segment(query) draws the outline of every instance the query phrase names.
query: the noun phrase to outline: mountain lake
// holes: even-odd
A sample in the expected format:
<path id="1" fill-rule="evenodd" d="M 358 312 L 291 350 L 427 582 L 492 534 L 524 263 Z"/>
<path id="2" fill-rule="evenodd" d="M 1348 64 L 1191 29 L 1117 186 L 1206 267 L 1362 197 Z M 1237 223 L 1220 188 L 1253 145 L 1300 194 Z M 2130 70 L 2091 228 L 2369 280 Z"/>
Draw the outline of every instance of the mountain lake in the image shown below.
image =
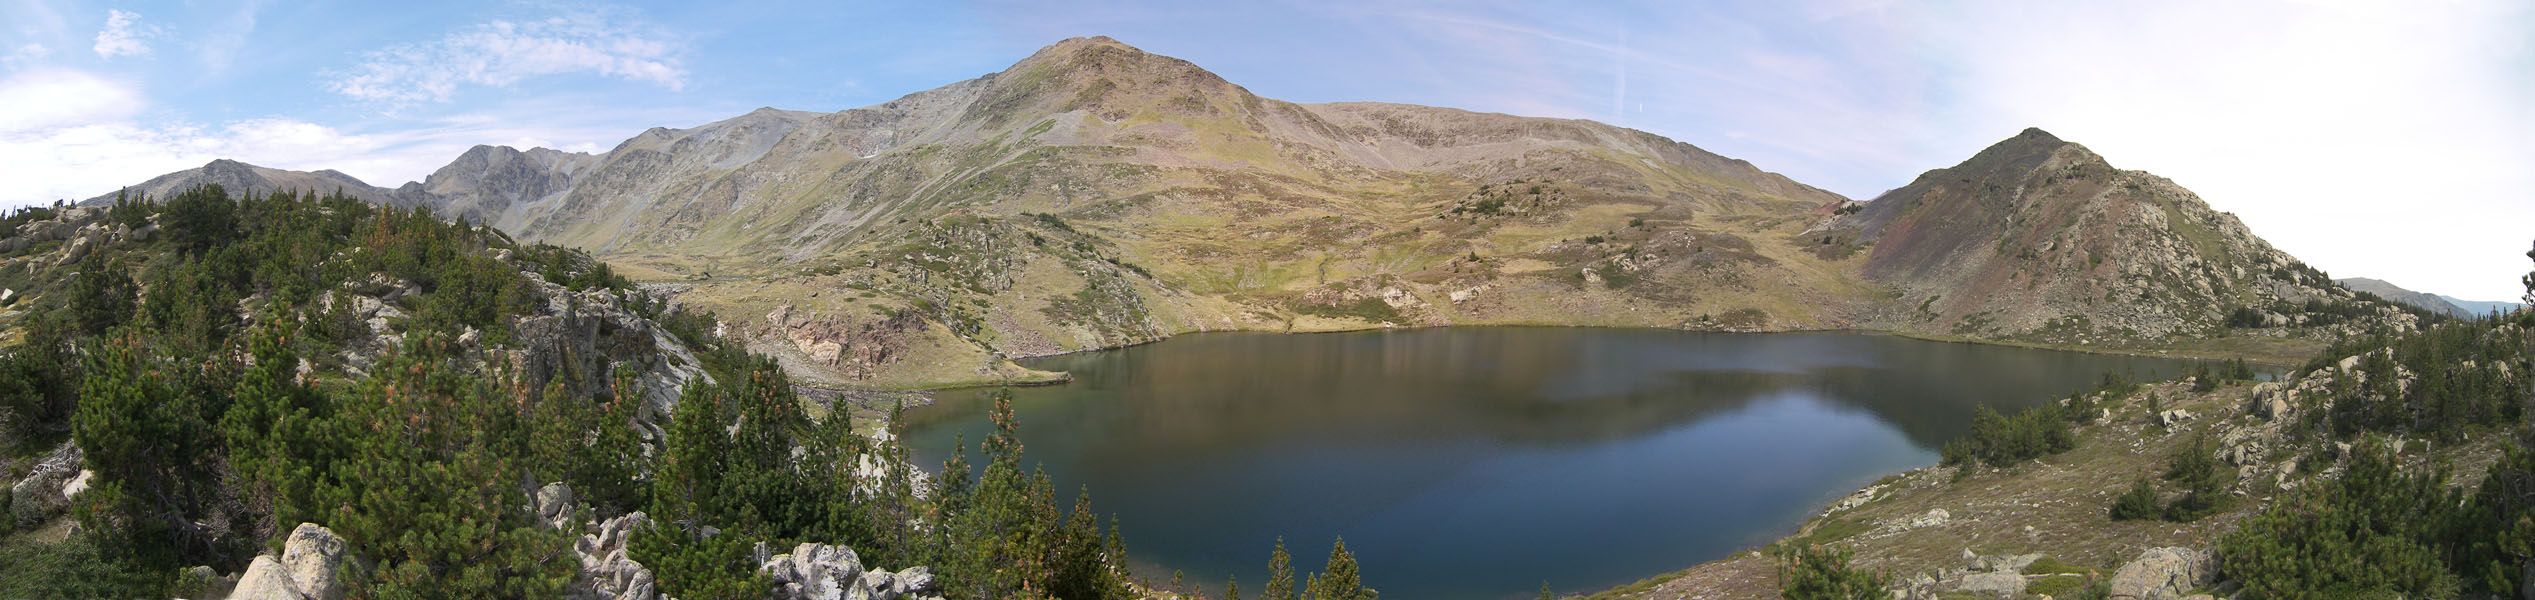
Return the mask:
<path id="1" fill-rule="evenodd" d="M 1045 470 L 1065 507 L 1085 485 L 1099 514 L 1121 518 L 1127 549 L 1142 578 L 1162 586 L 1175 570 L 1217 595 L 1231 575 L 1252 595 L 1264 588 L 1271 546 L 1282 537 L 1300 578 L 1322 568 L 1333 540 L 1343 536 L 1369 584 L 1389 600 L 1532 597 L 1544 583 L 1558 593 L 1586 593 L 1724 557 L 1792 533 L 1812 512 L 1885 475 L 1935 464 L 1942 443 L 1964 432 L 1979 405 L 2010 412 L 2091 388 L 2107 371 L 2149 380 L 2178 376 L 2191 361 L 1937 342 L 1859 333 L 1744 334 L 1601 328 L 1475 327 L 1317 334 L 1191 333 L 1148 345 L 1027 360 L 1026 366 L 1072 373 L 1070 384 L 1012 389 L 1025 463 Z M 991 433 L 989 390 L 954 390 L 908 412 L 907 441 L 921 464 L 937 469 L 960 438 L 971 450 Z"/>

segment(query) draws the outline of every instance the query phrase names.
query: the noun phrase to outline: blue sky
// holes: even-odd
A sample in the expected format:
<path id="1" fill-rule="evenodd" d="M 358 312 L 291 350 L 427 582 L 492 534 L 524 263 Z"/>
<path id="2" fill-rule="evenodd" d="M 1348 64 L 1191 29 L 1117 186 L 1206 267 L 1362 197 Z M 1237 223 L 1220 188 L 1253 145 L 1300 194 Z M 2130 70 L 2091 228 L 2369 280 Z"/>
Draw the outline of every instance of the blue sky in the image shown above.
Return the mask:
<path id="1" fill-rule="evenodd" d="M 1193 62 L 1265 96 L 1296 101 L 1389 101 L 1603 121 L 1670 136 L 1862 200 L 2034 125 L 2089 146 L 2120 166 L 2170 176 L 2281 247 L 2338 276 L 2374 276 L 2426 291 L 2483 299 L 2514 298 L 2535 227 L 2535 2 L 2452 0 L 2413 2 L 1889 2 L 1862 0 L 1735 2 L 1040 2 L 332 3 L 0 1 L 0 181 L 0 205 L 80 198 L 220 157 L 291 169 L 336 168 L 383 187 L 419 178 L 476 143 L 602 151 L 648 126 L 696 126 L 762 106 L 825 112 L 867 105 L 993 71 L 1065 36 L 1102 35 Z"/>

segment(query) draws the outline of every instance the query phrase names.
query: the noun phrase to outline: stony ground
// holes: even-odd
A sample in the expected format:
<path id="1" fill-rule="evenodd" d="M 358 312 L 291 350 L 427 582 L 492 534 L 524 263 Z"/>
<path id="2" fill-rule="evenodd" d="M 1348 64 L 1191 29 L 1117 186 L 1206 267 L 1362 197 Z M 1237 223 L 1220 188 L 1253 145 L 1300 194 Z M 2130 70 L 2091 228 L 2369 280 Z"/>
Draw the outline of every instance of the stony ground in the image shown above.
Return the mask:
<path id="1" fill-rule="evenodd" d="M 2304 481 L 2277 476 L 2290 457 L 2273 452 L 2238 469 L 2234 502 L 2227 510 L 2195 522 L 2111 521 L 2107 509 L 2136 479 L 2161 475 L 2173 455 L 2204 434 L 2212 440 L 2245 439 L 2274 425 L 2248 407 L 2257 395 L 2254 385 L 2237 385 L 2195 395 L 2185 383 L 2154 384 L 2110 408 L 2110 419 L 2080 429 L 2081 445 L 2072 451 L 2005 468 L 1983 468 L 1964 473 L 1953 467 L 1931 467 L 1889 477 L 1824 510 L 1785 542 L 1828 544 L 1854 550 L 1859 567 L 1889 571 L 1904 581 L 1924 576 L 1938 582 L 1961 578 L 1982 557 L 2038 554 L 2042 562 L 2023 570 L 2032 593 L 2052 589 L 2050 580 L 2109 575 L 2122 564 L 2157 546 L 2208 549 L 2226 532 L 2292 488 Z M 1595 599 L 1764 599 L 1778 596 L 1776 563 L 1756 550 L 1596 594 Z M 2415 441 L 2404 454 L 2411 461 L 2448 460 L 2458 469 L 2455 481 L 2476 481 L 2497 456 L 2497 445 L 2487 441 L 2427 452 Z M 2165 426 L 2146 407 L 2149 395 L 2159 397 L 2163 408 L 2196 415 Z M 2159 490 L 2169 500 L 2181 493 L 2166 483 Z"/>

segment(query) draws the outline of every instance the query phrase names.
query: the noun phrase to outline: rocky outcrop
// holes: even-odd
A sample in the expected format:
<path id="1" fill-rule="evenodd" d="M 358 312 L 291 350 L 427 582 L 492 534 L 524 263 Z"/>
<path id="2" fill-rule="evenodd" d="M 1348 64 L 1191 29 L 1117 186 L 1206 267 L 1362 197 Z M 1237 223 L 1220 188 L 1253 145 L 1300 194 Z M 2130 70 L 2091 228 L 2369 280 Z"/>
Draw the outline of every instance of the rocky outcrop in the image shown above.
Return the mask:
<path id="1" fill-rule="evenodd" d="M 785 600 L 857 600 L 938 599 L 936 580 L 925 566 L 912 567 L 895 573 L 866 568 L 855 551 L 843 546 L 815 543 L 801 543 L 789 553 L 771 555 L 762 541 L 756 547 L 753 558 L 775 586 L 771 596 Z M 575 600 L 662 600 L 655 575 L 648 567 L 629 557 L 628 550 L 633 536 L 644 533 L 653 525 L 646 513 L 634 512 L 586 526 L 587 532 L 574 544 L 574 552 L 582 566 L 582 576 L 566 596 Z M 580 508 L 571 489 L 560 482 L 544 486 L 533 495 L 531 508 L 542 523 L 558 529 L 584 527 L 578 519 Z"/>
<path id="2" fill-rule="evenodd" d="M 2151 549 L 2118 569 L 2109 583 L 2113 600 L 2179 600 L 2195 590 L 2208 586 L 2215 574 L 2213 558 L 2209 553 L 2193 549 L 2168 547 Z"/>
<path id="3" fill-rule="evenodd" d="M 564 529 L 577 524 L 579 507 L 573 491 L 563 483 L 557 482 L 542 487 L 533 496 L 533 505 L 539 521 L 553 529 Z"/>
<path id="4" fill-rule="evenodd" d="M 1962 556 L 1968 564 L 1965 568 L 1943 570 L 1922 574 L 1900 582 L 1895 592 L 1896 598 L 1919 599 L 1968 596 L 1986 598 L 2012 598 L 2022 596 L 2032 581 L 2022 570 L 2041 559 L 2042 554 L 2000 555 L 1983 555 L 1966 548 Z"/>
<path id="5" fill-rule="evenodd" d="M 579 398 L 601 398 L 612 393 L 612 368 L 632 368 L 637 375 L 638 392 L 646 399 L 645 421 L 664 414 L 674 405 L 679 390 L 691 381 L 711 381 L 692 352 L 662 326 L 627 309 L 614 291 L 599 289 L 576 292 L 534 277 L 547 303 L 538 313 L 521 318 L 512 325 L 517 349 L 509 358 L 533 389 L 542 389 L 550 382 L 563 378 L 568 392 Z"/>
<path id="6" fill-rule="evenodd" d="M 865 570 L 857 555 L 850 548 L 818 543 L 804 543 L 795 547 L 791 553 L 768 556 L 762 543 L 757 549 L 762 563 L 759 570 L 776 583 L 774 597 L 784 600 L 895 600 L 901 598 L 936 600 L 936 583 L 928 568 L 917 566 L 895 573 L 878 570 Z"/>
<path id="7" fill-rule="evenodd" d="M 582 566 L 582 579 L 576 583 L 568 597 L 577 600 L 658 600 L 661 596 L 657 589 L 656 577 L 649 568 L 630 558 L 628 549 L 633 535 L 650 526 L 650 518 L 643 512 L 633 512 L 600 522 L 574 544 L 574 552 Z"/>
<path id="8" fill-rule="evenodd" d="M 312 523 L 302 523 L 287 538 L 283 553 L 278 557 L 268 554 L 257 556 L 240 578 L 230 597 L 237 600 L 340 600 L 346 593 L 346 582 L 339 576 L 348 556 L 347 544 L 330 530 Z"/>
<path id="9" fill-rule="evenodd" d="M 20 225 L 0 242 L 0 252 L 16 252 L 43 242 L 68 240 L 78 233 L 80 224 L 96 213 L 93 209 L 71 208 L 51 219 L 31 221 Z"/>
<path id="10" fill-rule="evenodd" d="M 74 481 L 84 482 L 83 453 L 74 443 L 64 442 L 35 464 L 28 475 L 10 486 L 10 514 L 6 515 L 21 529 L 44 521 L 60 513 L 68 504 L 69 497 L 78 491 L 71 488 Z"/>
<path id="11" fill-rule="evenodd" d="M 812 360 L 858 378 L 870 376 L 874 371 L 901 358 L 925 324 L 922 317 L 911 311 L 876 320 L 859 321 L 824 318 L 814 313 L 796 313 L 791 305 L 783 305 L 768 313 L 766 327 L 758 334 L 763 338 L 788 344 Z"/>

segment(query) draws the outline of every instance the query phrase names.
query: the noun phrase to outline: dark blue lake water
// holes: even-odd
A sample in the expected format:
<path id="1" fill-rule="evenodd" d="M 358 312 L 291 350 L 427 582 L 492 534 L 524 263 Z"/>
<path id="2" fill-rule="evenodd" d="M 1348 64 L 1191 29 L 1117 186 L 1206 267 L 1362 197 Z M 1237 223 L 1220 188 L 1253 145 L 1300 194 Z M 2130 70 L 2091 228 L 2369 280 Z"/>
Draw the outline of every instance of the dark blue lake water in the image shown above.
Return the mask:
<path id="1" fill-rule="evenodd" d="M 1976 405 L 2010 411 L 2088 388 L 2106 371 L 2163 379 L 2180 373 L 2187 361 L 2021 349 L 1839 333 L 1737 334 L 1591 328 L 1448 328 L 1313 335 L 1195 334 L 1137 347 L 1027 361 L 1031 367 L 1071 372 L 1072 384 L 1016 389 L 1015 410 L 1028 461 L 1043 465 L 1066 500 L 1088 484 L 1098 511 L 1122 518 L 1129 553 L 1158 584 L 1176 569 L 1216 594 L 1236 574 L 1251 594 L 1262 588 L 1272 542 L 1282 536 L 1301 571 L 1318 571 L 1333 539 L 1343 535 L 1371 584 L 1388 600 L 1531 597 L 1544 581 L 1557 592 L 1591 591 L 1711 560 L 1792 532 L 1810 512 L 1879 477 L 1936 462 L 1935 448 L 1964 430 Z M 936 404 L 910 411 L 909 441 L 924 464 L 939 465 L 959 435 L 973 445 L 989 433 L 985 390 L 943 393 Z"/>

